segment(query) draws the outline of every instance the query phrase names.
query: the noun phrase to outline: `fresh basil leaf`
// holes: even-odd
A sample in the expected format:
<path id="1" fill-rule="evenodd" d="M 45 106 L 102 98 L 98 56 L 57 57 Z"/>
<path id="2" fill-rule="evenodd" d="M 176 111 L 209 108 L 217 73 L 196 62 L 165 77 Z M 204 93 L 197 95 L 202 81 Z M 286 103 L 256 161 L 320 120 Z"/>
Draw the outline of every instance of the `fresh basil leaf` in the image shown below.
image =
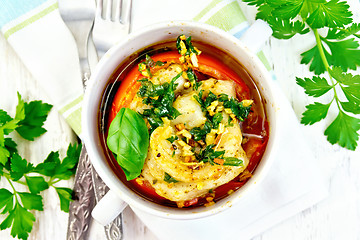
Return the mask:
<path id="1" fill-rule="evenodd" d="M 138 113 L 128 108 L 121 108 L 110 125 L 108 134 L 107 143 L 109 148 L 116 156 L 117 161 L 125 173 L 127 180 L 131 180 L 139 176 L 142 170 L 148 150 L 149 142 L 149 136 L 148 129 L 144 120 Z"/>

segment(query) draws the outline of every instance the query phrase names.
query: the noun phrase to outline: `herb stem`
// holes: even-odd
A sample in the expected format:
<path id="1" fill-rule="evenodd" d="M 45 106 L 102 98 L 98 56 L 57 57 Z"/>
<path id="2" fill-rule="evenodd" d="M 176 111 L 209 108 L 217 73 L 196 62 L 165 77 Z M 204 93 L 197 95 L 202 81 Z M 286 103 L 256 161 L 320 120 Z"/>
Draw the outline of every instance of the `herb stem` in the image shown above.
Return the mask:
<path id="1" fill-rule="evenodd" d="M 16 183 L 18 183 L 22 185 L 26 185 L 27 187 L 27 183 L 23 181 L 16 181 Z"/>
<path id="2" fill-rule="evenodd" d="M 18 198 L 17 194 L 18 196 L 18 193 L 15 188 L 12 182 L 8 176 L 4 175 L 7 180 L 8 181 L 10 185 L 13 190 L 13 195 L 15 198 L 17 204 L 19 202 Z"/>
<path id="3" fill-rule="evenodd" d="M 12 185 L 12 181 L 8 178 L 10 177 L 6 176 L 5 177 L 8 181 L 10 185 L 14 192 L 15 195 L 17 192 L 13 184 Z"/>
<path id="4" fill-rule="evenodd" d="M 323 46 L 321 42 L 320 36 L 317 30 L 318 29 L 313 29 L 316 40 L 317 45 L 320 55 L 320 56 L 327 72 L 328 71 L 330 67 L 326 58 L 324 51 Z M 332 78 L 331 80 L 333 81 Z"/>
<path id="5" fill-rule="evenodd" d="M 49 186 L 51 186 L 55 187 L 52 185 L 56 184 L 56 183 L 61 181 L 61 179 L 53 180 L 52 178 L 48 183 Z"/>
<path id="6" fill-rule="evenodd" d="M 333 87 L 332 86 L 334 93 L 334 98 L 338 107 L 339 111 L 341 109 L 340 106 L 339 100 L 336 89 L 335 87 L 337 83 L 334 82 L 334 80 L 331 75 L 329 69 L 330 71 L 330 67 L 325 55 L 324 50 L 323 44 L 322 44 L 320 35 L 317 30 L 318 29 L 313 29 L 314 34 L 316 39 L 316 43 L 323 63 L 326 70 L 329 74 L 330 79 Z"/>

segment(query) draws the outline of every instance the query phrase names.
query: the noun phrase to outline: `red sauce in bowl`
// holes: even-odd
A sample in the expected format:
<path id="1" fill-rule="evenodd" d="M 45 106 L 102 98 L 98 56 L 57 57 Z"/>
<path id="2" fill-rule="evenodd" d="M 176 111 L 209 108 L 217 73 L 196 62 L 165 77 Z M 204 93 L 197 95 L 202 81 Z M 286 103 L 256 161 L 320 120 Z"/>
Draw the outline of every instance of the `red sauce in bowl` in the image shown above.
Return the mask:
<path id="1" fill-rule="evenodd" d="M 255 170 L 265 151 L 268 139 L 269 131 L 268 122 L 266 118 L 265 103 L 255 83 L 242 67 L 242 66 L 230 57 L 221 60 L 218 56 L 224 56 L 224 53 L 217 49 L 207 45 L 203 45 L 200 49 L 204 51 L 198 57 L 199 67 L 195 72 L 199 80 L 205 80 L 211 77 L 217 79 L 234 81 L 236 84 L 236 91 L 238 100 L 249 99 L 254 99 L 251 112 L 245 121 L 240 123 L 241 130 L 244 138 L 242 146 L 250 160 L 244 174 L 241 174 L 231 181 L 214 189 L 210 194 L 184 202 L 184 207 L 194 207 L 203 205 L 208 203 L 208 197 L 212 197 L 215 202 L 227 196 L 243 186 Z M 124 107 L 128 107 L 141 85 L 138 81 L 143 77 L 138 70 L 137 64 L 145 59 L 143 54 L 130 64 L 127 64 L 125 68 L 121 67 L 114 72 L 110 82 L 108 92 L 112 92 L 112 98 L 104 97 L 102 105 L 106 108 L 101 113 L 100 125 L 103 127 L 102 145 L 106 150 L 110 165 L 114 171 L 124 184 L 143 197 L 151 201 L 159 204 L 173 207 L 177 207 L 176 203 L 162 197 L 158 195 L 149 183 L 145 182 L 140 183 L 135 180 L 127 181 L 121 169 L 116 160 L 106 146 L 107 129 L 119 110 Z M 179 52 L 164 47 L 165 51 L 153 54 L 149 54 L 154 61 L 171 62 L 179 62 Z"/>

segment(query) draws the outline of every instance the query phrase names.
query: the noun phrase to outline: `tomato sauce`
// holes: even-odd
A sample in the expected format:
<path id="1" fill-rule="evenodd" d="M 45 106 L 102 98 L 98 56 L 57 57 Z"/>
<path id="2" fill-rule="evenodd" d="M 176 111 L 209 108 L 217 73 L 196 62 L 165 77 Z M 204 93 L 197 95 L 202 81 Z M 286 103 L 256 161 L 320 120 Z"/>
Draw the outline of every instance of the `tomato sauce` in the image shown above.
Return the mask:
<path id="1" fill-rule="evenodd" d="M 234 68 L 241 71 L 236 72 L 229 63 L 235 63 L 230 59 L 220 59 L 214 56 L 218 56 L 217 49 L 207 45 L 201 47 L 202 53 L 198 56 L 199 68 L 194 69 L 199 81 L 207 79 L 211 77 L 223 80 L 233 80 L 236 84 L 236 91 L 238 100 L 249 99 L 253 99 L 254 101 L 251 112 L 246 120 L 240 124 L 244 139 L 242 146 L 246 153 L 249 159 L 249 163 L 245 171 L 233 180 L 215 189 L 210 193 L 203 197 L 193 199 L 184 203 L 184 207 L 195 207 L 208 203 L 207 197 L 213 198 L 215 202 L 223 198 L 244 185 L 256 168 L 263 155 L 267 144 L 269 131 L 268 123 L 266 117 L 264 102 L 259 91 L 249 75 L 244 70 L 239 64 Z M 144 53 L 137 61 L 124 69 L 115 71 L 112 77 L 113 81 L 109 86 L 108 92 L 112 92 L 113 98 L 104 98 L 102 105 L 106 105 L 101 114 L 102 116 L 100 120 L 103 132 L 102 138 L 103 140 L 102 144 L 107 150 L 110 165 L 121 180 L 130 188 L 146 199 L 166 206 L 177 207 L 177 204 L 158 195 L 149 183 L 133 180 L 127 181 L 120 167 L 113 156 L 109 151 L 106 146 L 107 129 L 119 110 L 124 107 L 128 107 L 142 84 L 136 81 L 143 78 L 138 69 L 137 63 L 144 61 Z M 154 61 L 171 62 L 179 62 L 180 56 L 176 50 L 168 49 L 163 52 L 149 54 Z M 213 50 L 208 53 L 208 49 Z"/>

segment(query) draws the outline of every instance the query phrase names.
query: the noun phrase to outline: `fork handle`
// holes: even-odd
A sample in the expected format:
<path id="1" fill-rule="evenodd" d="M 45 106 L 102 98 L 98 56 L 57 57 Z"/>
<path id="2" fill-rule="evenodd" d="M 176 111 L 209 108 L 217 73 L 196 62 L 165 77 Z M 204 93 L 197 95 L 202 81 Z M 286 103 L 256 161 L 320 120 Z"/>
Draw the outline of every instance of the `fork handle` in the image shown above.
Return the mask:
<path id="1" fill-rule="evenodd" d="M 88 58 L 87 56 L 79 59 L 81 70 L 82 76 L 82 80 L 84 88 L 85 89 L 87 85 L 87 83 L 91 75 L 90 65 L 89 64 Z"/>

